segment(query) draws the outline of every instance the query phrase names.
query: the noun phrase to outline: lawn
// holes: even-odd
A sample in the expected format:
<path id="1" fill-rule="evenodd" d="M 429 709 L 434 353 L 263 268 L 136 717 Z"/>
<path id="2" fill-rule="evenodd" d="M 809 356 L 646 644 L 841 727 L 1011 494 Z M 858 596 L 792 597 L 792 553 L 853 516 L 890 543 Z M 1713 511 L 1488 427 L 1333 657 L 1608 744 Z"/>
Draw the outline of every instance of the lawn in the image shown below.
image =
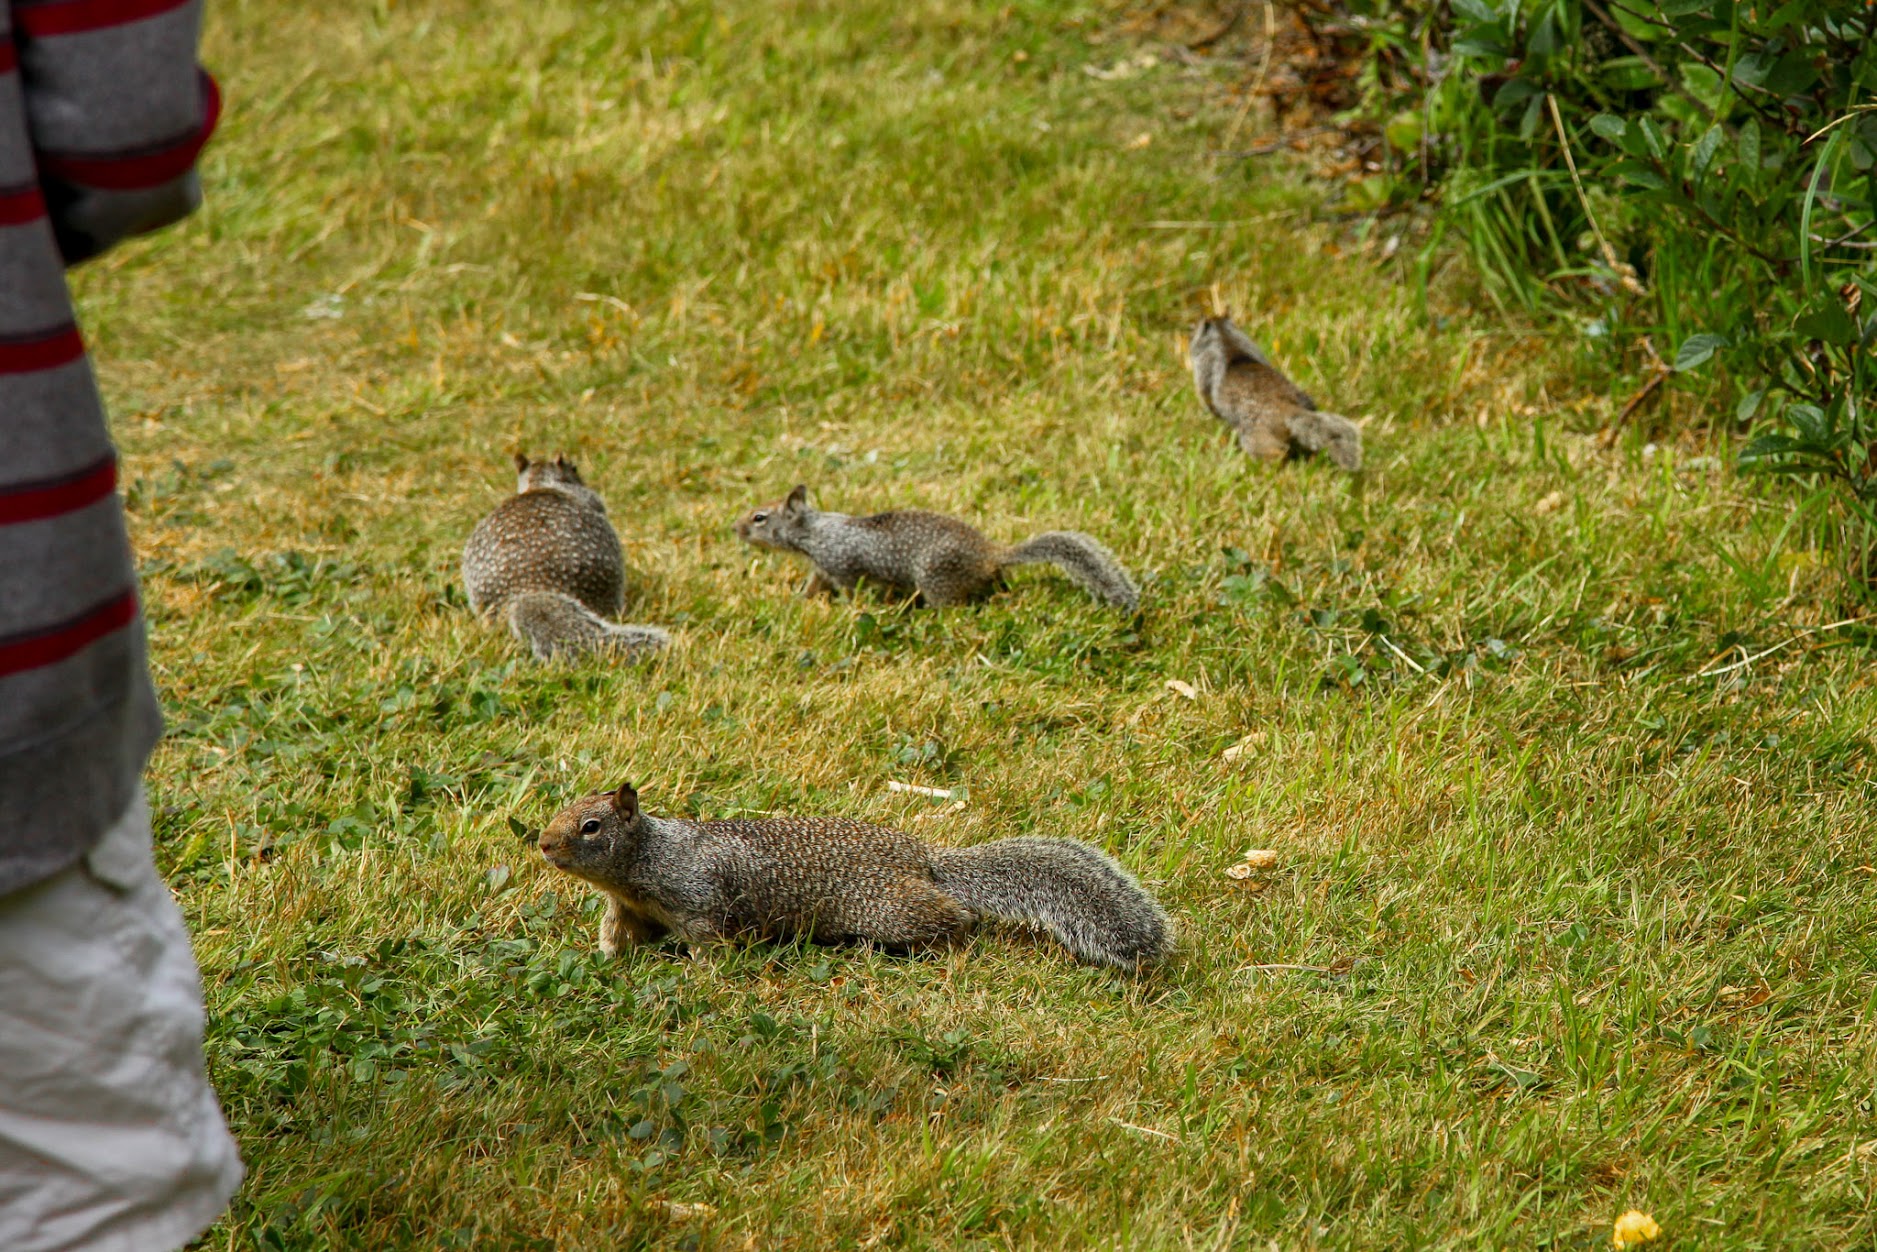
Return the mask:
<path id="1" fill-rule="evenodd" d="M 1844 1247 L 1873 1241 L 1877 1066 L 1871 659 L 1798 498 L 1737 476 L 1707 417 L 1595 439 L 1624 397 L 1592 389 L 1575 346 L 1501 321 L 1452 257 L 1419 272 L 1390 226 L 1336 219 L 1284 158 L 1218 160 L 1243 65 L 1146 57 L 1113 5 L 870 0 L 762 5 L 217 0 L 206 47 L 230 100 L 196 220 L 81 271 L 76 282 L 120 439 L 169 734 L 151 768 L 160 861 L 194 928 L 209 1001 L 209 1062 L 251 1174 L 207 1248 L 1605 1248 L 1618 1212 L 1651 1211 L 1669 1249 Z M 1180 954 L 1145 978 L 1092 969 L 1009 931 L 923 958 L 797 946 L 596 954 L 597 901 L 517 839 L 573 795 L 628 778 L 654 813 L 850 815 L 960 844 L 1033 831 L 1094 840 L 1142 876 L 1178 919 Z M 944 611 L 798 598 L 803 570 L 737 543 L 733 517 L 801 481 L 831 509 L 940 508 L 1007 540 L 1063 526 L 1099 535 L 1144 582 L 1143 615 L 1127 621 L 1043 570 L 983 606 Z M 645 665 L 540 666 L 466 610 L 456 559 L 472 523 L 510 489 L 512 451 L 571 455 L 608 500 L 634 575 L 632 619 L 672 627 L 675 650 Z M 1182 362 L 1183 333 L 1218 300 L 1329 406 L 1366 420 L 1368 472 L 1249 463 L 1199 405 Z M 1276 869 L 1231 878 L 1246 848 L 1275 849 Z"/>

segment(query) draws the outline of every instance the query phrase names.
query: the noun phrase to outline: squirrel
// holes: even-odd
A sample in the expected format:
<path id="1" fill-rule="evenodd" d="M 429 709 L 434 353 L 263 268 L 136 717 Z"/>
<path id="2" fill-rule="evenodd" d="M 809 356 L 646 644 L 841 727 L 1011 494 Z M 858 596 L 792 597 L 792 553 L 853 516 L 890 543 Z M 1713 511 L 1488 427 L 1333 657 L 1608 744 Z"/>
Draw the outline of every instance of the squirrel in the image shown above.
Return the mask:
<path id="1" fill-rule="evenodd" d="M 835 817 L 697 821 L 643 813 L 631 784 L 585 796 L 559 812 L 539 836 L 538 848 L 546 862 L 599 888 L 609 903 L 598 934 L 601 953 L 615 957 L 630 943 L 650 943 L 673 933 L 688 944 L 737 938 L 804 938 L 817 943 L 869 942 L 891 949 L 912 949 L 954 943 L 986 917 L 1047 930 L 1081 961 L 1137 971 L 1162 961 L 1173 948 L 1171 925 L 1156 901 L 1110 857 L 1087 843 L 1065 838 L 1021 836 L 965 848 L 936 848 L 904 832 Z"/>
<path id="2" fill-rule="evenodd" d="M 1251 456 L 1272 460 L 1303 458 L 1323 450 L 1339 467 L 1355 473 L 1362 465 L 1361 430 L 1345 416 L 1319 411 L 1313 398 L 1289 380 L 1244 332 L 1224 316 L 1200 320 L 1190 340 L 1189 357 L 1197 390 L 1212 413 L 1235 430 L 1239 444 Z"/>
<path id="3" fill-rule="evenodd" d="M 1002 572 L 1013 565 L 1053 563 L 1098 601 L 1135 613 L 1140 595 L 1131 577 L 1108 550 L 1091 536 L 1075 531 L 1047 531 L 1011 548 L 998 545 L 964 522 L 943 515 L 917 510 L 900 510 L 859 517 L 816 510 L 808 505 L 806 487 L 798 484 L 783 501 L 749 512 L 735 524 L 738 537 L 753 545 L 806 555 L 816 569 L 806 593 L 850 593 L 860 577 L 915 596 L 929 607 L 962 604 L 991 593 L 1002 585 Z"/>
<path id="4" fill-rule="evenodd" d="M 478 522 L 464 547 L 461 570 L 473 612 L 501 618 L 539 661 L 562 653 L 577 655 L 605 648 L 620 648 L 633 655 L 668 645 L 669 633 L 651 625 L 622 625 L 606 620 L 624 607 L 625 569 L 623 554 L 601 498 L 582 481 L 575 465 L 563 456 L 534 462 L 517 452 L 518 491 Z"/>

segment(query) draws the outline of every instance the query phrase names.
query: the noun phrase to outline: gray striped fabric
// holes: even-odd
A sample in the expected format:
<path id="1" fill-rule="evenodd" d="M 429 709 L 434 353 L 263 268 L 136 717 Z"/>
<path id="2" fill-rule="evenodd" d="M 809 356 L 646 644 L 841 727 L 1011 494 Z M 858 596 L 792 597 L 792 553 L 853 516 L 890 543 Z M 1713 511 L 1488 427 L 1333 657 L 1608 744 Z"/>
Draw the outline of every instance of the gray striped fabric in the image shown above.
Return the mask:
<path id="1" fill-rule="evenodd" d="M 199 200 L 193 162 L 216 117 L 215 87 L 195 65 L 200 0 L 0 0 L 0 895 L 49 877 L 74 863 L 128 807 L 161 726 L 136 607 L 134 566 L 115 480 L 115 459 L 97 387 L 78 336 L 63 269 L 134 233 L 157 228 L 186 215 Z"/>

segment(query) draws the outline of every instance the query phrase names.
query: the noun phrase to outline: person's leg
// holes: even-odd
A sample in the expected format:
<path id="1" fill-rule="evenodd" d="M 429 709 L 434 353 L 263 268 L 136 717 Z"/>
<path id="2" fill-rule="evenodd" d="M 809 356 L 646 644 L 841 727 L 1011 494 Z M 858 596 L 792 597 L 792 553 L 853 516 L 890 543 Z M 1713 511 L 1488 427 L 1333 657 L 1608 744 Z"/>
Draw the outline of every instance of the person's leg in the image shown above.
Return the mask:
<path id="1" fill-rule="evenodd" d="M 242 1179 L 242 1165 L 205 1074 L 202 1049 L 204 1014 L 198 973 L 180 911 L 151 862 L 149 812 L 141 797 L 77 868 L 0 900 L 0 1247 L 12 1252 L 160 1252 L 182 1246 L 215 1220 Z"/>

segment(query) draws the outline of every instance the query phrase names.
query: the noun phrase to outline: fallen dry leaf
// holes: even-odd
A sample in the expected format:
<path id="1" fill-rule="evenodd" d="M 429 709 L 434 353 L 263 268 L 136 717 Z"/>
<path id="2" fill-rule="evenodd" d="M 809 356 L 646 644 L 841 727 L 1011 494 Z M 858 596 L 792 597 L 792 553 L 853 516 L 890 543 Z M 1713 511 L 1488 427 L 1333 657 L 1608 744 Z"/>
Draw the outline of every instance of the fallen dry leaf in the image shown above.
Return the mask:
<path id="1" fill-rule="evenodd" d="M 1228 867 L 1225 872 L 1228 877 L 1240 881 L 1249 880 L 1255 873 L 1272 869 L 1277 866 L 1279 858 L 1277 851 L 1262 849 L 1246 849 L 1241 861 Z M 1262 887 L 1262 883 L 1254 885 Z"/>
<path id="2" fill-rule="evenodd" d="M 1538 515 L 1545 515 L 1557 511 L 1565 502 L 1564 494 L 1560 491 L 1554 491 L 1541 499 L 1533 506 L 1533 512 Z"/>
<path id="3" fill-rule="evenodd" d="M 656 1204 L 671 1221 L 680 1222 L 714 1215 L 717 1211 L 715 1206 L 700 1202 L 689 1203 L 669 1201 L 661 1201 Z"/>
<path id="4" fill-rule="evenodd" d="M 1188 700 L 1196 700 L 1198 696 L 1197 690 L 1190 684 L 1178 679 L 1171 679 L 1166 682 L 1166 687 Z"/>
<path id="5" fill-rule="evenodd" d="M 1257 747 L 1262 746 L 1266 739 L 1264 731 L 1256 731 L 1248 734 L 1236 743 L 1226 748 L 1222 754 L 1222 759 L 1229 761 L 1237 760 L 1248 752 Z"/>

